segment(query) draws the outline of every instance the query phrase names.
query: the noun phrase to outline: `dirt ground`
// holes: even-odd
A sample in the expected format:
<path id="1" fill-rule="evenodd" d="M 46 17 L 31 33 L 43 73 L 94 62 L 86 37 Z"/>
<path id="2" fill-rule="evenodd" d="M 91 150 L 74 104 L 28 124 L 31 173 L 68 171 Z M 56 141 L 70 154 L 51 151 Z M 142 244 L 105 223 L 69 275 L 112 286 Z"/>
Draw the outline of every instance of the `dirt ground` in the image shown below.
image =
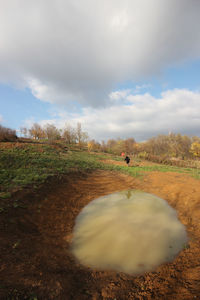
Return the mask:
<path id="1" fill-rule="evenodd" d="M 199 181 L 183 174 L 154 172 L 150 173 L 141 179 L 136 179 L 129 176 L 114 172 L 102 171 L 96 171 L 92 173 L 73 173 L 60 179 L 54 179 L 37 191 L 28 192 L 24 191 L 14 196 L 16 200 L 19 199 L 26 207 L 18 207 L 1 214 L 1 234 L 0 243 L 1 247 L 0 258 L 0 299 L 35 299 L 39 300 L 52 299 L 96 300 L 123 299 L 200 299 L 200 185 Z M 79 264 L 70 253 L 70 244 L 75 218 L 83 207 L 92 200 L 101 196 L 126 189 L 139 189 L 157 195 L 168 201 L 170 205 L 177 210 L 180 221 L 185 224 L 190 239 L 189 244 L 172 262 L 161 265 L 155 270 L 139 276 L 132 276 L 112 271 L 103 271 L 93 270 Z"/>

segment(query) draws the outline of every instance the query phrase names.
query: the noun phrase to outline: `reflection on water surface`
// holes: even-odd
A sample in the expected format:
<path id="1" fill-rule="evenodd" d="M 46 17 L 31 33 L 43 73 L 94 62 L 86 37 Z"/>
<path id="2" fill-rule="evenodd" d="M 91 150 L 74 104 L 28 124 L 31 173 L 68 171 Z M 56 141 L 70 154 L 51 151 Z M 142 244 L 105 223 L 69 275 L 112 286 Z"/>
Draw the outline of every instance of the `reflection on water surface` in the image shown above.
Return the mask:
<path id="1" fill-rule="evenodd" d="M 98 269 L 121 271 L 130 274 L 138 274 L 155 269 L 160 264 L 171 261 L 187 243 L 187 237 L 184 225 L 178 220 L 176 212 L 166 201 L 154 195 L 139 191 L 129 190 L 101 197 L 89 203 L 80 213 L 77 218 L 73 234 L 72 247 L 72 252 L 79 262 L 87 266 Z"/>

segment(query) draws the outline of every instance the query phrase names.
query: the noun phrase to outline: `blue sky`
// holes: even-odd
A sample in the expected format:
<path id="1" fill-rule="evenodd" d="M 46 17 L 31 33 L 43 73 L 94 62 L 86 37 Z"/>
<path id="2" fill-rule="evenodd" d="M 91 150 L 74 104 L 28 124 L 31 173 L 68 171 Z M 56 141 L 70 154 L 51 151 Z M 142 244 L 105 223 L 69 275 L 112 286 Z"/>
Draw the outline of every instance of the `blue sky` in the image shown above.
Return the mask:
<path id="1" fill-rule="evenodd" d="M 13 128 L 19 129 L 20 127 L 25 125 L 27 120 L 33 120 L 39 122 L 43 120 L 53 119 L 54 112 L 56 115 L 57 107 L 54 105 L 47 102 L 41 101 L 32 94 L 30 89 L 26 88 L 18 88 L 10 85 L 0 84 L 0 101 L 1 115 L 3 115 L 3 125 Z M 186 89 L 194 91 L 200 90 L 200 61 L 196 60 L 178 65 L 170 68 L 166 68 L 160 76 L 155 76 L 151 78 L 147 78 L 143 81 L 133 82 L 130 81 L 122 83 L 116 86 L 115 90 L 131 89 L 138 91 L 136 92 L 142 94 L 148 92 L 155 97 L 159 98 L 162 92 L 166 90 L 179 89 Z M 76 104 L 75 111 L 81 113 L 81 107 Z M 69 112 L 74 112 L 73 108 L 69 106 Z M 142 87 L 138 90 L 137 90 L 137 86 Z"/>
<path id="2" fill-rule="evenodd" d="M 60 0 L 53 4 L 46 0 L 41 2 L 37 0 L 32 3 L 21 0 L 19 9 L 19 0 L 0 2 L 0 41 L 2 46 L 0 50 L 0 123 L 7 127 L 18 129 L 22 126 L 30 127 L 35 121 L 41 124 L 52 123 L 61 128 L 67 123 L 75 127 L 77 122 L 81 122 L 84 129 L 88 132 L 90 137 L 99 140 L 105 140 L 109 138 L 132 137 L 139 141 L 147 139 L 160 133 L 165 135 L 170 131 L 193 135 L 200 135 L 200 118 L 197 114 L 200 110 L 200 46 L 199 21 L 200 5 L 197 1 L 175 0 L 163 1 L 153 0 L 148 3 L 144 0 L 123 1 L 117 0 L 97 0 L 96 5 L 89 0 L 76 2 Z"/>
<path id="3" fill-rule="evenodd" d="M 39 122 L 40 120 L 47 119 L 50 117 L 49 113 L 51 104 L 43 102 L 33 96 L 29 89 L 18 89 L 11 86 L 0 84 L 0 94 L 1 112 L 3 116 L 3 125 L 6 126 L 17 129 L 22 126 L 25 120 L 34 118 L 36 122 Z"/>

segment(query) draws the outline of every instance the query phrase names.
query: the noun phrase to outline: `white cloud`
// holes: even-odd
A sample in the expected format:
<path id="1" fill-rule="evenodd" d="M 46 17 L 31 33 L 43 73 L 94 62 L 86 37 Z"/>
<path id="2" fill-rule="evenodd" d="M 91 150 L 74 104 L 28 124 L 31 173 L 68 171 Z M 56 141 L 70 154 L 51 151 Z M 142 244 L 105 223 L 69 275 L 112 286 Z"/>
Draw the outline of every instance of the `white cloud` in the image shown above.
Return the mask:
<path id="1" fill-rule="evenodd" d="M 81 122 L 83 129 L 89 133 L 90 137 L 99 140 L 106 140 L 110 138 L 122 138 L 133 137 L 138 141 L 146 140 L 147 139 L 158 134 L 167 134 L 171 132 L 193 135 L 199 135 L 200 121 L 199 110 L 200 112 L 200 92 L 194 92 L 184 89 L 177 89 L 164 92 L 159 99 L 147 94 L 139 95 L 129 94 L 124 96 L 124 105 L 116 103 L 111 106 L 103 108 L 84 108 L 82 114 L 70 114 L 62 110 L 54 120 L 44 120 L 40 123 L 43 124 L 52 122 L 61 129 L 67 121 L 73 126 L 76 126 L 77 122 Z"/>
<path id="2" fill-rule="evenodd" d="M 1 114 L 0 116 L 0 123 L 4 122 L 3 121 L 3 118 Z"/>
<path id="3" fill-rule="evenodd" d="M 35 79 L 28 79 L 27 82 L 27 84 L 30 89 L 32 93 L 35 97 L 44 101 L 52 103 L 56 102 L 60 104 L 64 104 L 64 103 L 69 101 L 70 102 L 77 99 L 75 97 L 73 94 L 70 94 L 66 91 L 65 93 L 62 89 L 58 92 L 56 87 L 52 84 L 53 85 L 48 85 L 42 84 L 39 80 Z M 79 100 L 81 100 L 81 94 L 79 97 Z"/>
<path id="4" fill-rule="evenodd" d="M 144 84 L 140 85 L 136 85 L 135 92 L 136 93 L 140 92 L 142 90 L 151 89 L 152 87 L 152 85 L 150 84 Z"/>
<path id="5" fill-rule="evenodd" d="M 120 90 L 112 92 L 109 95 L 109 97 L 112 102 L 116 102 L 125 98 L 130 94 L 131 90 L 129 89 L 122 89 L 124 90 Z"/>
<path id="6" fill-rule="evenodd" d="M 200 37 L 199 33 L 200 21 L 200 2 L 195 0 L 170 0 L 166 1 L 154 0 L 150 1 L 142 0 L 94 0 L 76 1 L 72 0 L 42 1 L 12 0 L 0 1 L 0 81 L 30 88 L 33 94 L 39 99 L 53 103 L 68 103 L 68 101 L 76 101 L 85 106 L 98 106 L 108 104 L 112 100 L 107 98 L 117 84 L 127 80 L 134 80 L 143 79 L 153 74 L 159 74 L 164 67 L 178 63 L 188 59 L 200 58 Z"/>

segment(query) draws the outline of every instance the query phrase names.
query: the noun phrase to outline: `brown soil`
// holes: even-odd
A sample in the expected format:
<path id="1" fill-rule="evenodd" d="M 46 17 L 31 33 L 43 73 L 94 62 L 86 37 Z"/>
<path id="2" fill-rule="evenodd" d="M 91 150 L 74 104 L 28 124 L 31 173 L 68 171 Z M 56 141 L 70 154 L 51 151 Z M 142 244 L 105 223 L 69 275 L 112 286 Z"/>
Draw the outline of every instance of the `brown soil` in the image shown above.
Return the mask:
<path id="1" fill-rule="evenodd" d="M 2 233 L 0 241 L 1 245 L 0 284 L 0 299 L 63 299 L 71 299 L 80 300 L 91 299 L 95 300 L 106 299 L 162 299 L 200 299 L 200 222 L 200 182 L 183 174 L 152 172 L 141 180 L 118 173 L 105 171 L 97 171 L 89 174 L 73 173 L 65 177 L 61 181 L 53 180 L 36 192 L 19 194 L 14 197 L 20 199 L 21 203 L 28 204 L 27 208 L 15 208 L 1 214 Z M 154 271 L 138 276 L 132 276 L 112 271 L 103 271 L 93 270 L 79 264 L 70 253 L 70 244 L 75 218 L 83 207 L 92 200 L 103 195 L 132 188 L 155 194 L 167 200 L 171 206 L 177 209 L 178 215 L 182 223 L 186 225 L 190 239 L 189 246 L 180 253 L 171 263 L 163 264 Z"/>

